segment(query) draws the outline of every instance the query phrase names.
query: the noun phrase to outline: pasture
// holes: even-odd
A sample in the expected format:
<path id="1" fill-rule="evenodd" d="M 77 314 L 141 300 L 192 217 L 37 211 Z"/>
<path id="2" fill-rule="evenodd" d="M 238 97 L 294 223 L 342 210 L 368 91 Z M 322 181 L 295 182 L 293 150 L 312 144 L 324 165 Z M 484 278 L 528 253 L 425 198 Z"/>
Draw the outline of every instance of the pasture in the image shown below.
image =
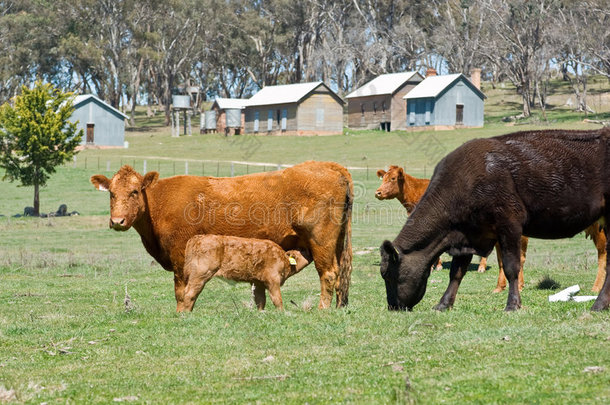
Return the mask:
<path id="1" fill-rule="evenodd" d="M 41 193 L 41 212 L 51 212 L 62 202 L 81 216 L 61 218 L 11 218 L 31 202 L 31 190 L 0 181 L 0 274 L 0 402 L 33 403 L 433 403 L 607 403 L 610 399 L 610 312 L 589 313 L 590 303 L 549 303 L 547 296 L 553 292 L 535 289 L 538 281 L 548 274 L 565 287 L 578 283 L 586 295 L 595 278 L 597 258 L 593 243 L 580 234 L 571 239 L 554 241 L 531 240 L 525 267 L 523 309 L 515 313 L 503 312 L 507 293 L 493 294 L 498 266 L 492 255 L 487 273 L 470 272 L 463 281 L 453 310 L 440 314 L 431 309 L 446 288 L 450 256 L 444 256 L 445 269 L 431 274 L 426 296 L 412 313 L 387 312 L 384 285 L 379 273 L 379 245 L 399 232 L 406 217 L 398 201 L 377 201 L 373 194 L 379 183 L 374 171 L 398 163 L 414 176 L 429 177 L 436 161 L 466 140 L 510 132 L 517 129 L 496 123 L 484 129 L 396 134 L 368 131 L 333 137 L 287 137 L 227 138 L 217 135 L 172 138 L 153 123 L 145 123 L 127 135 L 129 150 L 89 150 L 79 153 L 77 163 L 63 166 Z M 172 277 L 147 255 L 134 229 L 121 234 L 107 229 L 109 196 L 93 189 L 88 177 L 96 172 L 111 176 L 123 162 L 141 171 L 145 159 L 149 170 L 160 169 L 162 177 L 182 173 L 188 160 L 190 174 L 229 175 L 229 160 L 269 162 L 271 167 L 235 165 L 234 174 L 273 169 L 273 165 L 297 163 L 308 159 L 333 160 L 354 168 L 355 196 L 353 223 L 354 268 L 348 308 L 318 311 L 319 279 L 312 265 L 288 280 L 281 290 L 286 311 L 282 313 L 269 304 L 263 313 L 252 307 L 249 285 L 212 280 L 202 292 L 192 314 L 176 314 Z M 584 127 L 583 123 L 563 123 L 561 128 Z"/>

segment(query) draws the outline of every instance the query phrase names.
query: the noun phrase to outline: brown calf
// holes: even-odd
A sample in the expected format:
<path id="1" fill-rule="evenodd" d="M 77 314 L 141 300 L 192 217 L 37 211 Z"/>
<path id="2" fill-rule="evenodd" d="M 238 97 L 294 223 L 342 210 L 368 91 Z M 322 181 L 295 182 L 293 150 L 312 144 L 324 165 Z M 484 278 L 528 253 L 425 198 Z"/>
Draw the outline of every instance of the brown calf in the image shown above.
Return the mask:
<path id="1" fill-rule="evenodd" d="M 186 245 L 184 270 L 187 281 L 184 299 L 185 310 L 191 311 L 197 298 L 208 281 L 215 276 L 235 281 L 252 282 L 255 302 L 259 310 L 263 310 L 266 302 L 265 287 L 269 292 L 272 302 L 278 309 L 283 309 L 283 305 L 280 288 L 288 278 L 306 267 L 312 260 L 308 252 L 296 250 L 285 251 L 278 245 L 270 240 L 254 239 L 228 236 L 212 235 L 199 235 L 191 238 Z"/>

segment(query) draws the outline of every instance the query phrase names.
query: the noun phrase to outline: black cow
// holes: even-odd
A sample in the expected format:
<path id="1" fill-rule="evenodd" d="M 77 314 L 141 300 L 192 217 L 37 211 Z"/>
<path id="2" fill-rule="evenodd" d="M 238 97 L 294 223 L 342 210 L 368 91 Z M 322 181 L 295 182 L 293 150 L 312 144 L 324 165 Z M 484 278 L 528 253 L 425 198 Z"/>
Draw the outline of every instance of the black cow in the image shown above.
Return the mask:
<path id="1" fill-rule="evenodd" d="M 427 190 L 399 234 L 393 242 L 385 241 L 381 247 L 381 273 L 385 281 L 389 309 L 411 310 L 424 296 L 431 266 L 438 255 L 445 251 L 453 256 L 448 287 L 435 309 L 444 310 L 452 307 L 460 283 L 474 254 L 487 257 L 498 240 L 503 258 L 504 269 L 510 285 L 506 310 L 516 310 L 522 305 L 517 280 L 520 262 L 520 240 L 522 235 L 538 238 L 553 239 L 571 237 L 603 217 L 608 218 L 610 207 L 610 128 L 591 131 L 552 130 L 520 132 L 497 137 L 469 141 L 445 157 L 437 166 Z M 592 307 L 594 311 L 608 309 L 610 300 L 610 272 L 607 272 L 601 292 Z"/>

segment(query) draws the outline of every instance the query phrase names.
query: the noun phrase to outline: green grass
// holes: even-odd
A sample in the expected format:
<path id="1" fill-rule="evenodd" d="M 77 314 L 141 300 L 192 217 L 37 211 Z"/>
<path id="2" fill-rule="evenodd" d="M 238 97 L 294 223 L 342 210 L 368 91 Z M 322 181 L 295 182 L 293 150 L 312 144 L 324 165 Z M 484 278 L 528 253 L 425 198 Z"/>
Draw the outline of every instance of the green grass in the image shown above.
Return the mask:
<path id="1" fill-rule="evenodd" d="M 506 293 L 492 294 L 497 274 L 496 257 L 490 257 L 488 273 L 471 272 L 464 279 L 453 310 L 440 314 L 431 309 L 447 286 L 449 256 L 444 256 L 446 269 L 431 275 L 426 296 L 411 314 L 386 311 L 385 290 L 379 271 L 378 245 L 398 233 L 406 217 L 397 201 L 378 201 L 372 196 L 379 183 L 374 171 L 393 163 L 403 165 L 414 175 L 429 177 L 438 159 L 470 138 L 496 135 L 516 129 L 497 122 L 480 129 L 434 132 L 388 134 L 372 130 L 331 137 L 257 137 L 256 149 L 241 147 L 241 140 L 212 135 L 171 138 L 168 131 L 139 117 L 139 131 L 128 131 L 129 150 L 87 150 L 78 155 L 77 165 L 62 166 L 41 193 L 42 212 L 55 211 L 61 202 L 82 215 L 68 218 L 12 218 L 31 202 L 32 190 L 0 181 L 0 282 L 0 403 L 7 399 L 20 403 L 110 403 L 120 400 L 136 403 L 540 403 L 607 403 L 610 399 L 610 313 L 589 313 L 590 303 L 548 303 L 548 291 L 534 288 L 548 274 L 563 287 L 579 284 L 586 295 L 595 277 L 597 259 L 593 244 L 581 234 L 571 239 L 555 241 L 531 240 L 527 258 L 522 311 L 504 313 Z M 163 177 L 184 172 L 184 160 L 188 160 L 191 174 L 230 175 L 230 159 L 274 163 L 263 169 L 272 170 L 278 163 L 293 164 L 307 159 L 334 160 L 351 167 L 356 189 L 353 223 L 354 265 L 349 308 L 318 311 L 319 281 L 312 266 L 288 280 L 282 290 L 286 312 L 277 312 L 269 301 L 265 313 L 251 307 L 249 285 L 212 280 L 203 291 L 192 314 L 176 315 L 172 276 L 148 257 L 135 230 L 119 233 L 107 229 L 108 195 L 94 190 L 87 180 L 94 173 L 112 174 L 123 160 L 141 170 L 145 158 L 149 170 L 160 168 Z M 234 174 L 263 170 L 260 166 L 234 165 Z M 543 127 L 595 128 L 577 121 Z M 124 302 L 126 290 L 132 301 L 128 312 Z M 603 367 L 600 372 L 586 371 L 591 366 Z"/>

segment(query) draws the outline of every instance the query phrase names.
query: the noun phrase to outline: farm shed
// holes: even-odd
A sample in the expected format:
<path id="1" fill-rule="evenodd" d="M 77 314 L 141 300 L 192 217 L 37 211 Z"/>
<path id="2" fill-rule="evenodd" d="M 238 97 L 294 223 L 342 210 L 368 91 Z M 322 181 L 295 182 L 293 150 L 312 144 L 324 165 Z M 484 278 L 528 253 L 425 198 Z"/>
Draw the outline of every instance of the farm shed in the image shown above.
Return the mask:
<path id="1" fill-rule="evenodd" d="M 216 98 L 210 110 L 214 111 L 215 121 L 215 131 L 221 133 L 228 135 L 231 135 L 243 133 L 244 123 L 245 121 L 243 111 L 248 100 L 242 99 L 220 98 Z"/>
<path id="2" fill-rule="evenodd" d="M 69 121 L 75 122 L 78 121 L 77 128 L 83 130 L 84 136 L 81 143 L 88 145 L 124 147 L 125 120 L 129 117 L 103 101 L 94 95 L 89 94 L 76 96 L 74 100 L 74 111 Z"/>
<path id="3" fill-rule="evenodd" d="M 245 110 L 245 133 L 318 135 L 341 134 L 343 129 L 343 108 L 344 102 L 338 95 L 322 82 L 270 86 L 265 87 L 248 100 Z"/>
<path id="4" fill-rule="evenodd" d="M 407 105 L 406 123 L 408 127 L 433 127 L 437 129 L 452 129 L 456 127 L 482 127 L 484 123 L 484 102 L 485 96 L 474 83 L 478 83 L 474 75 L 472 81 L 462 74 L 440 75 L 433 75 L 427 77 L 404 97 Z"/>
<path id="5" fill-rule="evenodd" d="M 381 75 L 350 93 L 346 97 L 348 104 L 348 127 L 356 129 L 382 129 L 387 131 L 394 130 L 402 130 L 406 129 L 405 117 L 406 111 L 404 96 L 424 79 L 418 72 L 402 72 Z"/>

